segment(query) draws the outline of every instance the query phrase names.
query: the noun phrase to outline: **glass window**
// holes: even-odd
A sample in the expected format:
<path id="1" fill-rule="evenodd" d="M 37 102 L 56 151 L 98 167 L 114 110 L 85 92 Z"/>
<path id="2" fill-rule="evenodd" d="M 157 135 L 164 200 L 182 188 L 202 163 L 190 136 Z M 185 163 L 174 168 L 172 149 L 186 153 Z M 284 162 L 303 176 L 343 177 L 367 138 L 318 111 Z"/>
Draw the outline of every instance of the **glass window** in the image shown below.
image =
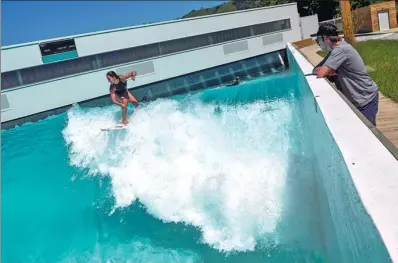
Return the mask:
<path id="1" fill-rule="evenodd" d="M 160 55 L 158 44 L 151 44 L 142 46 L 119 50 L 114 51 L 100 54 L 98 54 L 99 59 L 102 67 L 106 67 L 121 64 L 135 61 L 158 56 Z"/>
<path id="2" fill-rule="evenodd" d="M 95 57 L 91 56 L 89 57 L 84 57 L 77 59 L 68 60 L 60 62 L 52 63 L 39 66 L 35 67 L 27 68 L 20 70 L 24 85 L 38 82 L 52 79 L 66 76 L 86 72 L 94 69 L 92 61 Z"/>
<path id="3" fill-rule="evenodd" d="M 11 71 L 9 72 L 5 72 L 1 74 L 1 90 L 3 90 L 19 86 L 20 84 L 18 78 L 17 71 Z"/>
<path id="4" fill-rule="evenodd" d="M 231 41 L 236 39 L 234 29 L 229 29 L 231 30 L 227 30 L 211 33 L 209 34 L 212 40 L 212 43 L 215 44 Z"/>
<path id="5" fill-rule="evenodd" d="M 258 25 L 253 25 L 252 28 L 254 35 L 258 35 L 265 34 L 267 32 L 266 25 L 267 24 L 260 24 Z"/>
<path id="6" fill-rule="evenodd" d="M 210 41 L 207 35 L 205 34 L 203 35 L 195 36 L 184 38 L 177 39 L 163 42 L 160 43 L 160 47 L 162 55 L 178 52 L 197 48 L 210 45 Z"/>
<path id="7" fill-rule="evenodd" d="M 135 61 L 153 58 L 162 55 L 189 50 L 206 46 L 213 44 L 217 44 L 249 37 L 253 34 L 258 35 L 274 32 L 291 28 L 290 19 L 281 20 L 243 27 L 183 38 L 130 48 L 118 50 L 90 56 L 42 65 L 30 68 L 20 70 L 22 78 L 23 84 L 29 84 L 52 79 L 84 72 L 100 68 L 118 65 Z M 22 84 L 18 81 L 17 71 L 8 72 L 2 73 L 2 89 L 18 86 Z"/>

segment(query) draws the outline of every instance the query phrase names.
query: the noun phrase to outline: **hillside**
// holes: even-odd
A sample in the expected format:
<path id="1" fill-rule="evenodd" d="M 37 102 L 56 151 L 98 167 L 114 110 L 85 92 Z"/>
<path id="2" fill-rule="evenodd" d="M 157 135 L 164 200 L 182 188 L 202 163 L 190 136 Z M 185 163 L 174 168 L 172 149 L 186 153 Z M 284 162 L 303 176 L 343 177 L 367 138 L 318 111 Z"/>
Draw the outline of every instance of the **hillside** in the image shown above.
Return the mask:
<path id="1" fill-rule="evenodd" d="M 241 10 L 275 5 L 296 2 L 298 10 L 301 16 L 306 16 L 314 14 L 318 14 L 319 21 L 331 19 L 340 15 L 339 1 L 325 0 L 300 0 L 302 1 L 294 0 L 231 0 L 215 7 L 209 8 L 202 8 L 198 10 L 193 10 L 181 18 L 186 18 L 202 16 Z M 360 8 L 361 7 L 380 2 L 387 1 L 385 0 L 350 0 L 352 9 Z M 397 10 L 398 8 L 398 1 L 397 3 Z"/>
<path id="2" fill-rule="evenodd" d="M 187 14 L 182 17 L 183 18 L 189 18 L 193 17 L 210 15 L 215 14 L 229 12 L 236 11 L 238 10 L 234 2 L 232 1 L 228 1 L 230 2 L 227 2 L 218 6 L 210 8 L 202 8 L 198 10 L 193 10 Z"/>

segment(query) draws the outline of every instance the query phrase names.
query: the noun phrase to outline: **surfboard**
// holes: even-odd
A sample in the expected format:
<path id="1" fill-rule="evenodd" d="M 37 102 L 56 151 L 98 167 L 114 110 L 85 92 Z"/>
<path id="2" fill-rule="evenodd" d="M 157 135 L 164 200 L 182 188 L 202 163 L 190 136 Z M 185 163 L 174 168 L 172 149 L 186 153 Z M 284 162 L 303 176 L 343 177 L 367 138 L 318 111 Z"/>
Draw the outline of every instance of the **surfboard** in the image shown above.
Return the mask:
<path id="1" fill-rule="evenodd" d="M 119 130 L 127 128 L 127 126 L 123 124 L 118 124 L 116 125 L 111 127 L 105 128 L 101 128 L 101 131 L 108 131 L 115 130 Z"/>

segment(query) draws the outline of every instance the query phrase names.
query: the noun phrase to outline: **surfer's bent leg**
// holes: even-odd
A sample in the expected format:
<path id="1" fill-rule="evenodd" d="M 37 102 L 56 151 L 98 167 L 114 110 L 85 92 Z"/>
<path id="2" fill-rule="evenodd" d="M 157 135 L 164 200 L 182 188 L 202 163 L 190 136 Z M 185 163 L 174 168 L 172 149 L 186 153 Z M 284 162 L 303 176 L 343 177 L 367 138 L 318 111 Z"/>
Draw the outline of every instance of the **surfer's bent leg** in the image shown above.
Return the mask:
<path id="1" fill-rule="evenodd" d="M 133 103 L 135 107 L 138 107 L 139 103 L 138 105 L 138 102 L 134 96 L 128 91 L 127 92 L 128 96 L 128 100 L 132 103 Z"/>

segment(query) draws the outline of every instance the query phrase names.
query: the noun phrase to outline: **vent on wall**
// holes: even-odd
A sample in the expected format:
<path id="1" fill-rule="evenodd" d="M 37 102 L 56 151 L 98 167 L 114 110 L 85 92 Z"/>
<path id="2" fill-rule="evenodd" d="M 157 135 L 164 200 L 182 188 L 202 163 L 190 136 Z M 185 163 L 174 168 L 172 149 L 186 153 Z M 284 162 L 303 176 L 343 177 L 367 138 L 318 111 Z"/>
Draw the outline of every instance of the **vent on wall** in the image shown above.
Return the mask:
<path id="1" fill-rule="evenodd" d="M 153 61 L 149 61 L 147 62 L 139 63 L 132 65 L 117 68 L 116 71 L 117 74 L 122 74 L 127 73 L 132 71 L 136 71 L 138 76 L 154 73 L 155 73 L 155 71 Z"/>
<path id="2" fill-rule="evenodd" d="M 277 33 L 279 34 L 275 34 L 264 36 L 262 37 L 262 41 L 264 46 L 272 44 L 279 43 L 283 42 L 283 34 L 281 33 Z"/>
<path id="3" fill-rule="evenodd" d="M 248 41 L 246 40 L 242 41 L 241 41 L 229 44 L 223 45 L 224 56 L 225 55 L 227 55 L 244 51 L 247 51 L 248 49 Z"/>
<path id="4" fill-rule="evenodd" d="M 10 109 L 10 107 L 8 99 L 6 94 L 1 94 L 1 111 L 5 110 Z"/>

